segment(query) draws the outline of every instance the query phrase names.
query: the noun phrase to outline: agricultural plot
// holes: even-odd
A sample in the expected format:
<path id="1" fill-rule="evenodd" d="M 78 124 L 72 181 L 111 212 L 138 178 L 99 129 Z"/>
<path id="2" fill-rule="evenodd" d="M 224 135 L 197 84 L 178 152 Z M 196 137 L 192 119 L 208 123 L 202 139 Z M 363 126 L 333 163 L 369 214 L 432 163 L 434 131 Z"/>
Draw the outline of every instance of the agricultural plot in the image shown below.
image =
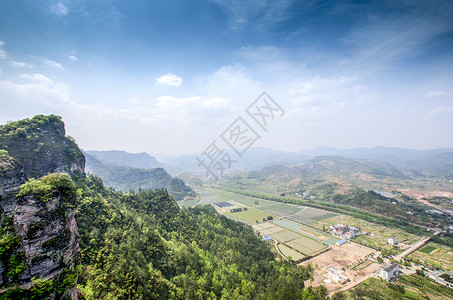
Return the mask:
<path id="1" fill-rule="evenodd" d="M 332 245 L 336 243 L 339 239 L 331 236 L 313 228 L 297 223 L 286 220 L 277 220 L 273 222 L 278 225 L 298 233 L 308 238 L 316 241 L 321 244 L 328 245 Z"/>
<path id="2" fill-rule="evenodd" d="M 250 224 L 254 224 L 258 221 L 259 222 L 263 222 L 263 218 L 267 218 L 269 216 L 273 216 L 271 217 L 276 218 L 277 216 L 261 210 L 256 209 L 252 207 L 250 209 L 249 207 L 246 211 L 234 212 L 235 213 L 229 212 L 225 212 L 224 215 L 237 220 Z"/>
<path id="3" fill-rule="evenodd" d="M 271 204 L 273 205 L 263 206 L 259 208 L 263 210 L 280 216 L 284 216 L 293 215 L 298 213 L 304 209 L 306 208 L 301 206 L 296 206 L 285 204 Z"/>
<path id="4" fill-rule="evenodd" d="M 302 235 L 304 234 L 296 229 L 299 227 L 294 227 L 291 229 L 278 225 L 277 223 L 281 223 L 285 220 L 275 220 L 277 221 L 262 223 L 253 225 L 251 226 L 261 234 L 266 235 L 271 237 L 275 240 L 280 243 L 279 247 L 284 244 L 285 245 L 294 251 L 299 252 L 298 257 L 293 254 L 295 253 L 289 254 L 295 261 L 308 255 L 311 255 L 318 252 L 327 247 L 322 241 L 312 236 Z M 280 248 L 285 256 L 288 255 L 283 252 L 282 248 Z M 297 231 L 293 231 L 294 228 Z"/>
<path id="5" fill-rule="evenodd" d="M 291 257 L 291 259 L 296 260 L 298 260 L 303 258 L 306 256 L 299 252 L 294 250 L 287 246 L 283 244 L 279 244 L 278 247 L 285 257 Z"/>
<path id="6" fill-rule="evenodd" d="M 336 216 L 337 214 L 326 211 L 321 210 L 308 207 L 296 214 L 288 217 L 288 218 L 297 222 L 305 224 L 309 224 L 317 221 L 327 219 Z"/>
<path id="7" fill-rule="evenodd" d="M 358 227 L 370 233 L 369 235 L 365 235 L 354 238 L 354 241 L 374 249 L 391 250 L 397 253 L 400 253 L 420 239 L 417 235 L 408 233 L 402 230 L 396 228 L 386 227 L 378 224 L 372 223 L 346 215 L 340 215 L 326 219 L 317 221 L 309 225 L 321 230 L 330 226 L 340 223 Z M 399 244 L 396 248 L 394 246 L 387 244 L 388 237 L 396 237 Z"/>
<path id="8" fill-rule="evenodd" d="M 414 260 L 417 259 L 424 263 L 424 264 L 429 265 L 436 267 L 440 267 L 446 270 L 453 271 L 453 248 L 443 245 L 431 242 L 416 251 L 409 255 L 409 259 L 410 258 Z"/>

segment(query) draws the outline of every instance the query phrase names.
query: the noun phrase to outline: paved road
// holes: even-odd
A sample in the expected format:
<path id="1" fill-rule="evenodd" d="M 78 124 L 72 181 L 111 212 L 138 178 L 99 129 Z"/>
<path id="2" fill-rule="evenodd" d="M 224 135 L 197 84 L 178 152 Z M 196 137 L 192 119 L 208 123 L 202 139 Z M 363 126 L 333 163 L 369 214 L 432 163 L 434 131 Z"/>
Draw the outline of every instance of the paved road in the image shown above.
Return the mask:
<path id="1" fill-rule="evenodd" d="M 400 260 L 404 257 L 410 254 L 418 249 L 428 242 L 431 238 L 432 237 L 425 237 L 411 246 L 403 252 L 399 254 L 395 257 L 396 260 Z M 438 235 L 439 233 L 440 232 L 435 232 L 434 235 Z"/>

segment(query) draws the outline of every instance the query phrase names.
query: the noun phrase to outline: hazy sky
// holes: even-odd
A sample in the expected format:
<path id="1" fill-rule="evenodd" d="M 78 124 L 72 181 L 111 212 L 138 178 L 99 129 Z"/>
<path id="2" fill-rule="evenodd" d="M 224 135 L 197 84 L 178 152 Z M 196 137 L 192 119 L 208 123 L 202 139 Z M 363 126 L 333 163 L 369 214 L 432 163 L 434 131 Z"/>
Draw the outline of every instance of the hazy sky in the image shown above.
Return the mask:
<path id="1" fill-rule="evenodd" d="M 145 0 L 113 1 L 74 0 L 70 1 L 0 0 L 0 123 L 41 114 L 57 114 L 63 117 L 68 131 L 84 149 L 119 149 L 132 152 L 167 153 L 200 153 L 213 141 L 239 116 L 246 118 L 245 109 L 265 90 L 285 111 L 284 116 L 272 121 L 266 133 L 250 121 L 261 137 L 254 145 L 290 151 L 319 146 L 329 146 L 345 148 L 380 145 L 423 149 L 453 146 L 453 1 L 307 1 L 275 0 L 269 1 L 221 0 L 151 1 Z"/>

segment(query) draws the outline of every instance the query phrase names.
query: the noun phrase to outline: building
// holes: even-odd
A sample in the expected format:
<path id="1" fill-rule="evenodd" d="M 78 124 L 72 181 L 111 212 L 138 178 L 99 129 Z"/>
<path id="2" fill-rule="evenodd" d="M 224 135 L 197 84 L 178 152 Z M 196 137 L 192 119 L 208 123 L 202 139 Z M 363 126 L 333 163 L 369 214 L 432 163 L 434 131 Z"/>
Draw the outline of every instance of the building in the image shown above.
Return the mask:
<path id="1" fill-rule="evenodd" d="M 335 226 L 331 226 L 327 229 L 328 233 L 339 237 L 343 239 L 351 239 L 357 236 L 362 235 L 368 234 L 367 232 L 363 231 L 358 228 L 354 226 L 350 226 L 346 224 L 336 224 Z"/>
<path id="2" fill-rule="evenodd" d="M 391 237 L 389 238 L 388 239 L 388 244 L 396 246 L 398 243 L 396 238 L 395 237 Z"/>
<path id="3" fill-rule="evenodd" d="M 431 273 L 428 277 L 434 280 L 439 283 L 449 287 L 452 288 L 453 288 L 453 273 L 448 271 L 443 271 L 442 270 L 435 272 Z"/>
<path id="4" fill-rule="evenodd" d="M 378 276 L 383 279 L 387 281 L 390 281 L 396 278 L 398 274 L 399 270 L 399 267 L 397 263 L 393 262 L 388 262 L 390 263 L 385 264 L 379 268 L 378 272 Z"/>
<path id="5" fill-rule="evenodd" d="M 337 283 L 342 285 L 346 284 L 349 280 L 349 279 L 343 270 L 335 268 L 336 267 L 330 266 L 327 268 L 327 272 L 324 276 L 332 281 L 332 282 Z"/>
<path id="6" fill-rule="evenodd" d="M 343 239 L 336 242 L 337 245 L 342 245 L 348 242 L 348 239 Z"/>

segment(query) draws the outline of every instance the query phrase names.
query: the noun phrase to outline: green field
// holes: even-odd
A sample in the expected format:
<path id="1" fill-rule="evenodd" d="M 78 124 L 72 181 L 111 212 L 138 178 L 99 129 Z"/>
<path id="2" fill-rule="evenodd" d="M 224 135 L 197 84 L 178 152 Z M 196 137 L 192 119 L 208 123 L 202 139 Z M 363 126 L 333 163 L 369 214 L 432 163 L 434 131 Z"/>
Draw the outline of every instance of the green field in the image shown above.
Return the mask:
<path id="1" fill-rule="evenodd" d="M 296 261 L 305 257 L 306 256 L 298 252 L 283 244 L 279 244 L 278 246 L 280 250 L 288 259 L 289 256 L 292 260 L 296 260 Z"/>
<path id="2" fill-rule="evenodd" d="M 228 212 L 224 213 L 224 215 L 237 220 L 245 222 L 245 223 L 254 224 L 255 224 L 257 220 L 259 222 L 263 222 L 263 218 L 268 218 L 266 217 L 271 216 L 274 218 L 278 217 L 276 215 L 253 208 L 248 208 L 248 210 L 234 213 Z"/>
<path id="3" fill-rule="evenodd" d="M 202 205 L 205 204 L 211 204 L 216 202 L 229 201 L 235 201 L 242 204 L 253 207 L 260 208 L 266 206 L 276 205 L 276 202 L 268 200 L 260 199 L 248 196 L 241 195 L 234 193 L 217 189 L 209 188 L 204 188 L 204 192 L 198 204 Z"/>
<path id="4" fill-rule="evenodd" d="M 440 267 L 445 270 L 453 271 L 453 248 L 443 245 L 431 242 L 428 243 L 428 244 L 409 255 L 409 259 L 410 258 L 414 260 L 417 259 L 423 262 L 424 264 L 433 266 Z M 431 252 L 438 249 L 439 250 L 431 254 Z"/>
<path id="5" fill-rule="evenodd" d="M 428 245 L 424 247 L 418 250 L 418 251 L 428 254 L 435 250 L 436 250 L 436 248 Z"/>
<path id="6" fill-rule="evenodd" d="M 338 214 L 325 211 L 313 208 L 308 207 L 303 210 L 296 214 L 297 215 L 289 216 L 288 218 L 297 222 L 305 224 L 309 224 L 318 221 L 333 217 L 338 215 Z"/>
<path id="7" fill-rule="evenodd" d="M 261 206 L 260 209 L 282 216 L 292 215 L 297 213 L 304 209 L 304 207 L 286 204 L 275 204 L 275 201 L 274 204 L 265 206 Z M 257 207 L 255 203 L 253 206 Z"/>
<path id="8" fill-rule="evenodd" d="M 293 229 L 287 229 L 291 226 L 282 227 L 276 223 L 285 224 L 284 220 L 275 220 L 277 221 L 257 224 L 251 226 L 261 234 L 269 236 L 280 243 L 286 245 L 302 254 L 307 255 L 311 255 L 327 247 L 322 242 L 322 241 L 313 236 L 305 235 L 295 227 L 290 227 Z M 293 259 L 297 259 L 292 255 L 291 255 Z M 289 222 L 287 223 L 294 224 Z"/>

